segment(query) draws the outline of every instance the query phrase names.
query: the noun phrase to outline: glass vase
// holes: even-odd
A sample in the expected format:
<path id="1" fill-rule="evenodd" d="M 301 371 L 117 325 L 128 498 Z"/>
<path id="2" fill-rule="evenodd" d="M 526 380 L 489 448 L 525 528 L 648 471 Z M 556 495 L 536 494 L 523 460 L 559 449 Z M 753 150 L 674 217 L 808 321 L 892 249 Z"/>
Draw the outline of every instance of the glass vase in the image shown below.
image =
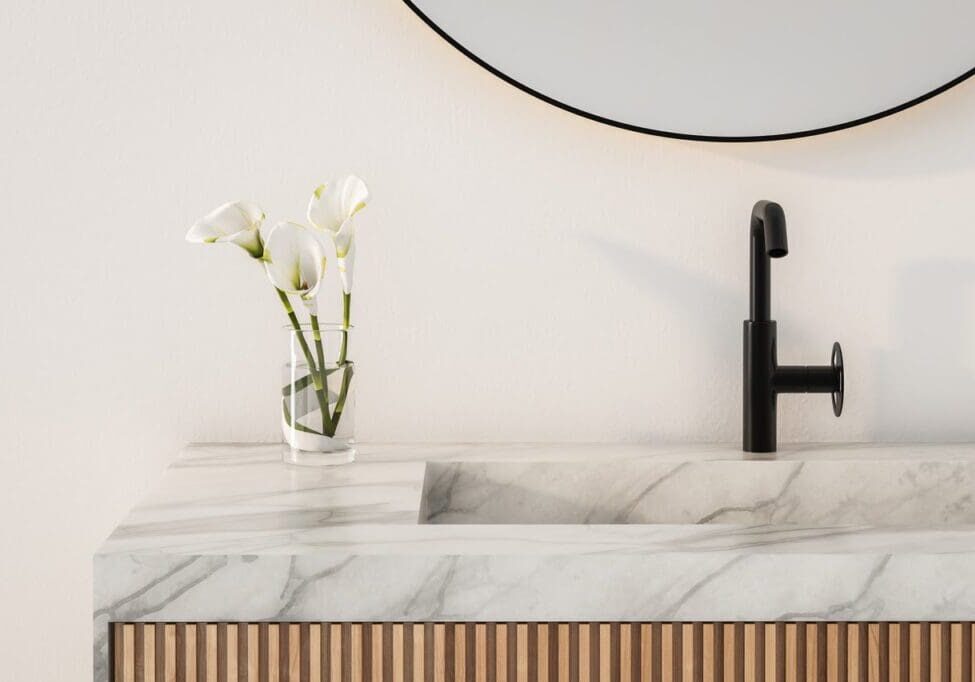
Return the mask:
<path id="1" fill-rule="evenodd" d="M 351 328 L 336 324 L 322 324 L 316 329 L 305 323 L 298 329 L 287 327 L 288 343 L 288 361 L 285 365 L 280 405 L 282 431 L 284 438 L 284 461 L 292 464 L 305 465 L 327 465 L 348 463 L 355 459 L 354 438 L 355 397 L 354 365 L 348 358 Z"/>

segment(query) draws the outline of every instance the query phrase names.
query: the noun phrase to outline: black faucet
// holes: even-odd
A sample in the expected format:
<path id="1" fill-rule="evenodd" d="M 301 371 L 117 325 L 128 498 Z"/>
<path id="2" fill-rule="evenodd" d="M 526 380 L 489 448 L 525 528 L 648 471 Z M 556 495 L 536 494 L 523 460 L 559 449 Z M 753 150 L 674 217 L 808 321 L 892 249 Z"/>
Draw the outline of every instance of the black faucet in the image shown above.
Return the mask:
<path id="1" fill-rule="evenodd" d="M 750 318 L 744 322 L 744 365 L 743 450 L 747 452 L 776 452 L 776 414 L 777 396 L 781 393 L 831 393 L 834 414 L 839 418 L 843 405 L 844 380 L 842 351 L 839 343 L 833 343 L 830 366 L 781 366 L 777 364 L 776 322 L 770 318 L 770 259 L 784 257 L 788 252 L 785 215 L 781 205 L 763 199 L 754 205 L 750 225 Z"/>

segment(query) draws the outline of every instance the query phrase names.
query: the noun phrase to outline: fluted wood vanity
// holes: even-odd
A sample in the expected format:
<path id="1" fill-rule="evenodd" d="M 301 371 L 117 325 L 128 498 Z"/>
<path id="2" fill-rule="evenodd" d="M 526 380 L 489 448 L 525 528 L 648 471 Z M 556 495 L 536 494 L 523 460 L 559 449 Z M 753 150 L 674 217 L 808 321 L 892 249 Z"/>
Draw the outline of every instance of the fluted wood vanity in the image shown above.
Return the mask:
<path id="1" fill-rule="evenodd" d="M 839 681 L 914 680 L 972 681 L 972 623 L 530 623 L 303 623 L 121 623 L 113 625 L 114 681 L 170 680 L 360 682 L 372 680 L 394 682 L 599 682 Z"/>
<path id="2" fill-rule="evenodd" d="M 359 462 L 330 470 L 281 465 L 277 446 L 189 447 L 171 467 L 157 489 L 124 520 L 95 557 L 95 680 L 198 680 L 315 681 L 628 682 L 639 680 L 972 680 L 973 617 L 975 613 L 975 509 L 970 491 L 975 480 L 975 448 L 968 446 L 823 446 L 781 451 L 775 461 L 747 461 L 733 447 L 569 446 L 364 446 Z"/>

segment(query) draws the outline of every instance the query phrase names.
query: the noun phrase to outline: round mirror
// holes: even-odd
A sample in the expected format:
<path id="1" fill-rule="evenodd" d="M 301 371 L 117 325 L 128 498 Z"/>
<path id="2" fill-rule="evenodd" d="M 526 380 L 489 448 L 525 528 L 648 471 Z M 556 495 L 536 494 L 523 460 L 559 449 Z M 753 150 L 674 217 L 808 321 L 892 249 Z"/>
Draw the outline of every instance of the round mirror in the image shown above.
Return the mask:
<path id="1" fill-rule="evenodd" d="M 435 31 L 476 62 L 515 86 L 558 107 L 605 123 L 652 134 L 691 139 L 739 141 L 778 139 L 824 133 L 864 123 L 902 110 L 946 90 L 975 73 L 975 4 L 969 0 L 832 0 L 798 3 L 764 0 L 734 3 L 717 0 L 528 0 L 404 0 Z"/>

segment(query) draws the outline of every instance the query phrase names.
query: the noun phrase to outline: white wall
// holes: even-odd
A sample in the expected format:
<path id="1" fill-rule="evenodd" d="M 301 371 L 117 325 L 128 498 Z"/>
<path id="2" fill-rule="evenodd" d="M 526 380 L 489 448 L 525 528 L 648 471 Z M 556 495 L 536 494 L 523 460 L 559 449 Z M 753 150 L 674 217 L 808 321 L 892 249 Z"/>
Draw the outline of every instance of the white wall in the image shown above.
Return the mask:
<path id="1" fill-rule="evenodd" d="M 15 0 L 0 13 L 0 141 L 5 247 L 2 310 L 2 581 L 4 669 L 48 680 L 81 679 L 89 674 L 91 552 L 183 442 L 205 440 L 275 440 L 274 393 L 283 356 L 282 316 L 263 276 L 234 248 L 188 246 L 181 239 L 191 221 L 222 201 L 252 197 L 275 218 L 300 218 L 311 187 L 330 175 L 352 170 L 369 180 L 375 199 L 361 219 L 356 302 L 360 437 L 369 440 L 633 440 L 736 441 L 740 430 L 740 324 L 746 313 L 746 225 L 753 200 L 780 200 L 789 217 L 791 254 L 773 267 L 782 362 L 824 362 L 834 337 L 845 344 L 849 388 L 844 418 L 834 420 L 825 397 L 783 399 L 779 418 L 782 440 L 975 439 L 975 155 L 975 82 L 889 120 L 821 138 L 748 146 L 689 143 L 639 136 L 568 115 L 509 87 L 472 64 L 433 34 L 397 0 L 65 2 Z M 55 635 L 31 640 L 30 629 L 52 621 Z"/>

